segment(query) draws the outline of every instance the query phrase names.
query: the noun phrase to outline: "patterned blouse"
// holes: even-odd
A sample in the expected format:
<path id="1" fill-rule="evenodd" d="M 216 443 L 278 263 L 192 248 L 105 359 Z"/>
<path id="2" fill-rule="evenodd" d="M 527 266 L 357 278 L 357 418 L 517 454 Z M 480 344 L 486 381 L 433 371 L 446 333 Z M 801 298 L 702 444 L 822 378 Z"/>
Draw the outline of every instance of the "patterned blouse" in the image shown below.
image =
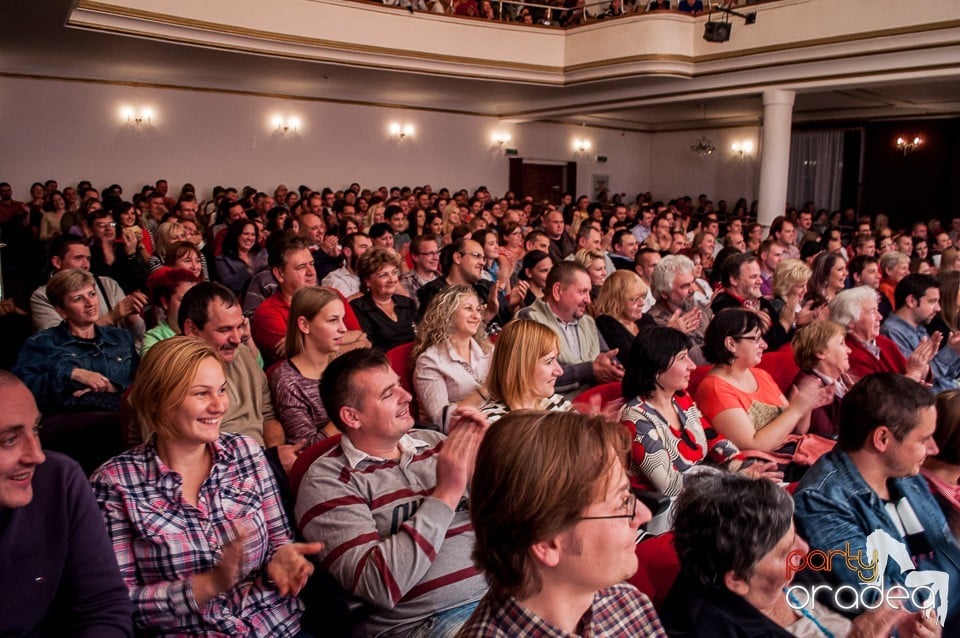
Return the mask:
<path id="1" fill-rule="evenodd" d="M 210 474 L 201 486 L 196 508 L 182 497 L 182 476 L 166 466 L 157 454 L 154 440 L 122 453 L 98 469 L 91 478 L 120 569 L 135 607 L 134 619 L 137 628 L 159 636 L 294 636 L 299 632 L 302 605 L 296 597 L 284 597 L 264 583 L 264 569 L 279 548 L 293 539 L 279 497 L 276 482 L 260 447 L 248 437 L 224 432 L 211 446 L 213 461 Z M 237 585 L 200 607 L 193 595 L 190 576 L 215 568 L 221 557 L 221 546 L 242 532 L 246 535 L 243 566 Z"/>
<path id="2" fill-rule="evenodd" d="M 545 411 L 571 411 L 573 407 L 572 403 L 559 394 L 555 394 L 541 401 L 535 409 Z M 505 404 L 499 401 L 490 401 L 481 407 L 481 412 L 487 419 L 490 424 L 494 423 L 505 415 L 510 412 L 510 408 Z"/>
<path id="3" fill-rule="evenodd" d="M 680 430 L 671 427 L 665 418 L 649 404 L 638 397 L 631 400 L 621 409 L 620 420 L 633 434 L 629 472 L 633 487 L 639 489 L 652 489 L 667 496 L 676 496 L 682 491 L 684 474 L 706 460 L 735 472 L 742 466 L 743 458 L 735 445 L 716 431 L 701 414 L 697 406 L 687 393 L 678 393 L 673 399 L 672 403 L 681 423 Z"/>

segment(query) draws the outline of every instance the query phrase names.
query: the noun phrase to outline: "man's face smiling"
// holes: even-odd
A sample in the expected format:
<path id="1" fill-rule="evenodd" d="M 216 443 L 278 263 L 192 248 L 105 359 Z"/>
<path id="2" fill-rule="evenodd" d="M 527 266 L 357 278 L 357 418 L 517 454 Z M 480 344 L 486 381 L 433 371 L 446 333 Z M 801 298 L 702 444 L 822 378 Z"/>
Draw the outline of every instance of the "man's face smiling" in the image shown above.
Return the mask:
<path id="1" fill-rule="evenodd" d="M 359 407 L 345 408 L 350 411 L 352 418 L 347 424 L 356 424 L 363 436 L 373 438 L 383 442 L 396 442 L 413 427 L 414 421 L 410 411 L 411 395 L 400 385 L 398 376 L 392 369 L 386 367 L 363 370 L 354 374 L 353 381 L 355 386 L 361 389 L 361 399 Z"/>
<path id="2" fill-rule="evenodd" d="M 0 510 L 23 507 L 29 504 L 33 497 L 32 481 L 36 467 L 45 461 L 45 456 L 41 449 L 37 432 L 40 416 L 33 397 L 27 388 L 18 382 L 0 386 L 0 403 L 5 407 L 0 413 Z"/>
<path id="3" fill-rule="evenodd" d="M 920 467 L 928 456 L 936 455 L 939 451 L 938 447 L 933 437 L 936 427 L 936 410 L 934 406 L 921 408 L 917 415 L 916 424 L 900 442 L 890 433 L 887 447 L 883 455 L 883 459 L 889 478 L 896 478 L 914 476 L 920 472 Z"/>
<path id="4" fill-rule="evenodd" d="M 206 341 L 216 349 L 227 364 L 231 363 L 235 359 L 237 349 L 241 343 L 241 328 L 243 321 L 242 309 L 238 303 L 228 308 L 221 299 L 216 298 L 208 303 L 208 320 L 201 330 L 196 328 L 189 332 L 190 336 L 197 336 Z"/>

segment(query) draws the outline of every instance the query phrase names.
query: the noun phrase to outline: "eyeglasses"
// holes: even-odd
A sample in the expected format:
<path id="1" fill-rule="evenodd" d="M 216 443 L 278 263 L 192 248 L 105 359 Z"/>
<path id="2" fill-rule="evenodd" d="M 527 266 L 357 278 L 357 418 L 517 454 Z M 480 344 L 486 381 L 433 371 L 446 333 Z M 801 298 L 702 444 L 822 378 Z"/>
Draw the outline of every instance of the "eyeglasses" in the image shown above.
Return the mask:
<path id="1" fill-rule="evenodd" d="M 632 520 L 636 515 L 637 498 L 632 492 L 625 496 L 621 504 L 620 509 L 629 510 L 629 514 L 608 515 L 598 516 L 583 516 L 579 517 L 579 520 L 593 520 L 616 519 L 628 519 Z"/>
<path id="2" fill-rule="evenodd" d="M 113 228 L 117 226 L 115 222 L 109 222 L 107 223 L 101 223 L 95 224 L 95 227 L 102 230 L 109 228 Z"/>
<path id="3" fill-rule="evenodd" d="M 759 343 L 763 338 L 763 334 L 753 335 L 754 336 L 746 335 L 742 335 L 734 337 L 737 340 L 750 340 Z"/>
<path id="4" fill-rule="evenodd" d="M 484 257 L 483 253 L 477 252 L 472 252 L 468 253 L 463 252 L 459 253 L 464 256 L 470 256 L 476 259 L 479 259 Z"/>

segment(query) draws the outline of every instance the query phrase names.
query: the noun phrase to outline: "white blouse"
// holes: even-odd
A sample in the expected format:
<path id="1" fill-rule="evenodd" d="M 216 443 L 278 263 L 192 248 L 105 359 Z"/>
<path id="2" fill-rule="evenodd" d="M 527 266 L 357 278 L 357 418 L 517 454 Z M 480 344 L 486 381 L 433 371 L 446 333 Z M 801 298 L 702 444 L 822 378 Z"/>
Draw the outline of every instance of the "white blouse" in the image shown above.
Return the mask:
<path id="1" fill-rule="evenodd" d="M 489 369 L 492 353 L 484 353 L 476 339 L 471 339 L 470 363 L 464 361 L 447 342 L 431 346 L 418 357 L 414 367 L 413 384 L 418 399 L 421 419 L 438 426 L 446 433 L 447 428 L 445 413 L 447 407 L 462 400 L 483 386 Z"/>

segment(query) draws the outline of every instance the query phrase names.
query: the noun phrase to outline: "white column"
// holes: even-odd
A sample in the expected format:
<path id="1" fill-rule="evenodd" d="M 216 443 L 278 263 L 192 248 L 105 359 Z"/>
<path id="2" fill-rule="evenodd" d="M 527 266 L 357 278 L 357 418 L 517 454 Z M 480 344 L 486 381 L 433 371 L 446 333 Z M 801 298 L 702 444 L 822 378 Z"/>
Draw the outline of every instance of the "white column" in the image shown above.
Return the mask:
<path id="1" fill-rule="evenodd" d="M 786 201 L 792 119 L 792 110 L 796 92 L 788 90 L 772 89 L 763 92 L 763 115 L 760 176 L 758 207 L 758 223 L 768 227 L 775 217 L 784 214 Z"/>

